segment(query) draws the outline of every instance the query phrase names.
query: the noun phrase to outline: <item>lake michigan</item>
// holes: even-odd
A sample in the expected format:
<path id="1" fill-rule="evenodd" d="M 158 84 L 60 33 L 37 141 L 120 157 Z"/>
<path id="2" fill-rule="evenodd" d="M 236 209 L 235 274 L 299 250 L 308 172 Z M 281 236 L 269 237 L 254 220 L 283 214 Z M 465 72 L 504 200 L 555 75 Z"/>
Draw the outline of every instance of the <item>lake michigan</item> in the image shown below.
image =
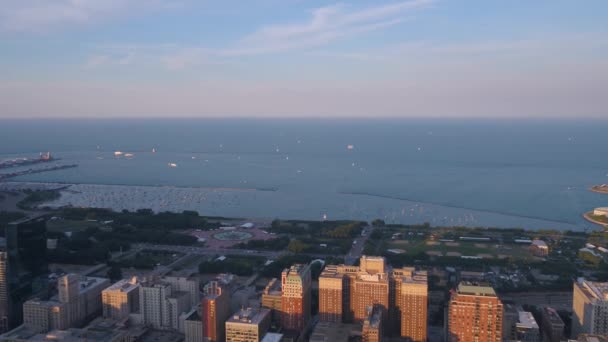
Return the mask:
<path id="1" fill-rule="evenodd" d="M 592 185 L 608 183 L 608 121 L 454 120 L 389 120 L 338 119 L 326 120 L 216 119 L 57 120 L 0 120 L 0 159 L 37 156 L 39 152 L 49 151 L 63 163 L 78 163 L 77 168 L 23 176 L 10 180 L 16 182 L 56 182 L 74 184 L 56 204 L 63 205 L 110 207 L 114 209 L 195 210 L 204 215 L 273 219 L 381 219 L 394 223 L 429 223 L 436 225 L 519 227 L 535 229 L 598 229 L 580 216 L 595 207 L 608 206 L 608 196 L 587 191 Z"/>

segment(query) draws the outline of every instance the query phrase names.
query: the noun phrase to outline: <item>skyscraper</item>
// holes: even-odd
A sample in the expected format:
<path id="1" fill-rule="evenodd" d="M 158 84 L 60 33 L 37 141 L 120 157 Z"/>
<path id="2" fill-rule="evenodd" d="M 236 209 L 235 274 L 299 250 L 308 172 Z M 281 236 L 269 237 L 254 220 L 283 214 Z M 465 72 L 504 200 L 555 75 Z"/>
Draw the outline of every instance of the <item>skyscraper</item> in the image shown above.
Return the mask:
<path id="1" fill-rule="evenodd" d="M 80 323 L 82 319 L 81 307 L 79 301 L 79 276 L 75 274 L 68 274 L 59 278 L 57 282 L 59 301 L 66 304 L 68 324 L 70 326 Z"/>
<path id="2" fill-rule="evenodd" d="M 465 282 L 461 282 L 458 286 L 457 290 L 452 295 L 449 303 L 448 340 L 454 342 L 465 342 L 490 341 L 501 342 L 502 338 L 502 327 L 503 305 L 492 287 L 488 286 L 477 285 Z"/>
<path id="3" fill-rule="evenodd" d="M 387 266 L 383 257 L 363 256 L 360 261 L 360 266 L 332 265 L 327 265 L 319 279 L 319 316 L 321 321 L 352 323 L 361 323 L 366 319 L 369 306 L 377 305 L 381 314 L 384 334 L 389 335 L 407 337 L 415 341 L 422 341 L 426 340 L 427 304 L 427 273 L 410 267 L 394 269 Z"/>
<path id="4" fill-rule="evenodd" d="M 201 305 L 201 318 L 203 330 L 203 337 L 210 342 L 219 342 L 224 341 L 225 333 L 225 323 L 230 314 L 230 301 L 228 291 L 224 288 L 216 281 L 210 281 L 204 288 L 204 294 Z"/>
<path id="5" fill-rule="evenodd" d="M 400 318 L 399 324 L 400 326 L 400 336 L 415 342 L 423 342 L 427 340 L 427 323 L 428 301 L 428 281 L 426 271 L 416 271 L 412 268 L 408 269 L 403 269 L 393 271 L 393 278 L 399 290 L 396 295 L 396 302 L 394 311 Z"/>
<path id="6" fill-rule="evenodd" d="M 608 282 L 593 282 L 580 278 L 573 284 L 573 307 L 572 330 L 572 337 L 575 337 L 582 333 L 591 334 L 608 335 Z"/>
<path id="7" fill-rule="evenodd" d="M 281 324 L 283 329 L 300 333 L 307 325 L 310 319 L 311 311 L 311 275 L 309 265 L 297 264 L 282 272 L 281 282 L 282 286 L 282 297 Z"/>
<path id="8" fill-rule="evenodd" d="M 134 278 L 122 280 L 103 290 L 102 293 L 103 317 L 119 320 L 126 318 L 131 313 L 139 310 L 139 284 L 136 277 L 132 277 Z"/>
<path id="9" fill-rule="evenodd" d="M 10 328 L 10 309 L 11 311 L 10 299 L 8 273 L 8 259 L 6 251 L 0 251 L 0 333 L 7 332 Z"/>
<path id="10" fill-rule="evenodd" d="M 5 230 L 6 246 L 3 264 L 5 276 L 7 299 L 3 304 L 0 298 L 0 306 L 4 305 L 4 309 L 0 308 L 0 314 L 6 317 L 0 317 L 0 330 L 4 327 L 11 329 L 21 324 L 23 315 L 22 310 L 23 303 L 32 295 L 33 290 L 32 285 L 35 277 L 43 275 L 48 270 L 48 264 L 46 256 L 46 217 L 42 217 L 24 219 L 10 223 Z"/>

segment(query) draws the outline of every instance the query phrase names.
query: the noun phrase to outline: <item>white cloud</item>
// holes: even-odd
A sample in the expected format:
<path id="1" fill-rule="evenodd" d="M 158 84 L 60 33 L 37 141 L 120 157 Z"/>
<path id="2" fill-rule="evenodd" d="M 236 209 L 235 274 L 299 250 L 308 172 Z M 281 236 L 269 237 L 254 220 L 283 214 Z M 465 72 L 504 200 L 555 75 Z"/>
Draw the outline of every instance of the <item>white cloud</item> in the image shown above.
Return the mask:
<path id="1" fill-rule="evenodd" d="M 302 23 L 274 25 L 261 28 L 240 41 L 237 48 L 226 51 L 225 55 L 241 55 L 274 52 L 300 48 L 323 46 L 341 38 L 349 37 L 368 32 L 383 29 L 400 23 L 405 20 L 409 11 L 427 7 L 433 4 L 434 0 L 411 0 L 402 2 L 354 10 L 347 6 L 340 4 L 313 9 L 309 21 Z"/>
<path id="2" fill-rule="evenodd" d="M 159 8 L 169 8 L 179 4 L 179 2 L 168 0 L 3 0 L 0 9 L 0 29 L 6 31 L 15 31 L 38 32 L 61 26 L 78 25 L 98 20 L 121 13 L 133 13 L 140 9 Z"/>

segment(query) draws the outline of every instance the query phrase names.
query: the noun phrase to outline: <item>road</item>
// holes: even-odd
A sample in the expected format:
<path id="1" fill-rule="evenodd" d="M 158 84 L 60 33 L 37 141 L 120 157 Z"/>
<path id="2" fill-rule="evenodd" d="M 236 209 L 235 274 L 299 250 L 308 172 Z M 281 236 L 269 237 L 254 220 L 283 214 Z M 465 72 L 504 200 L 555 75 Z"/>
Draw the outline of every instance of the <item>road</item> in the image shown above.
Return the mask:
<path id="1" fill-rule="evenodd" d="M 352 265 L 360 258 L 363 253 L 364 248 L 367 240 L 374 230 L 374 227 L 370 226 L 364 227 L 365 235 L 354 239 L 352 247 L 349 253 L 345 257 L 345 265 Z"/>

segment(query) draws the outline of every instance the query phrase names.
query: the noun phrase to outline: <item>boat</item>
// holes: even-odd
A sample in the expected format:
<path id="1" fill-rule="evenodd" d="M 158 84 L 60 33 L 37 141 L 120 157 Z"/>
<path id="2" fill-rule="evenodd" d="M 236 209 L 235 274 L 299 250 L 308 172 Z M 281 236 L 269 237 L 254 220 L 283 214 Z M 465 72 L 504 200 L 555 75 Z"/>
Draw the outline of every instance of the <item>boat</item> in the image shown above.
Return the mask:
<path id="1" fill-rule="evenodd" d="M 168 163 L 168 166 L 173 168 L 177 167 L 177 164 L 175 163 Z"/>
<path id="2" fill-rule="evenodd" d="M 127 153 L 125 154 L 124 155 L 124 156 L 129 158 L 134 156 L 135 155 L 131 153 Z"/>
<path id="3" fill-rule="evenodd" d="M 115 151 L 114 154 L 115 156 L 119 156 L 123 155 L 123 152 L 119 151 Z"/>
<path id="4" fill-rule="evenodd" d="M 350 144 L 348 145 L 347 146 L 348 151 L 349 150 L 353 150 L 354 149 L 354 145 Z"/>
<path id="5" fill-rule="evenodd" d="M 156 153 L 156 149 L 154 147 L 152 150 L 152 153 Z"/>

